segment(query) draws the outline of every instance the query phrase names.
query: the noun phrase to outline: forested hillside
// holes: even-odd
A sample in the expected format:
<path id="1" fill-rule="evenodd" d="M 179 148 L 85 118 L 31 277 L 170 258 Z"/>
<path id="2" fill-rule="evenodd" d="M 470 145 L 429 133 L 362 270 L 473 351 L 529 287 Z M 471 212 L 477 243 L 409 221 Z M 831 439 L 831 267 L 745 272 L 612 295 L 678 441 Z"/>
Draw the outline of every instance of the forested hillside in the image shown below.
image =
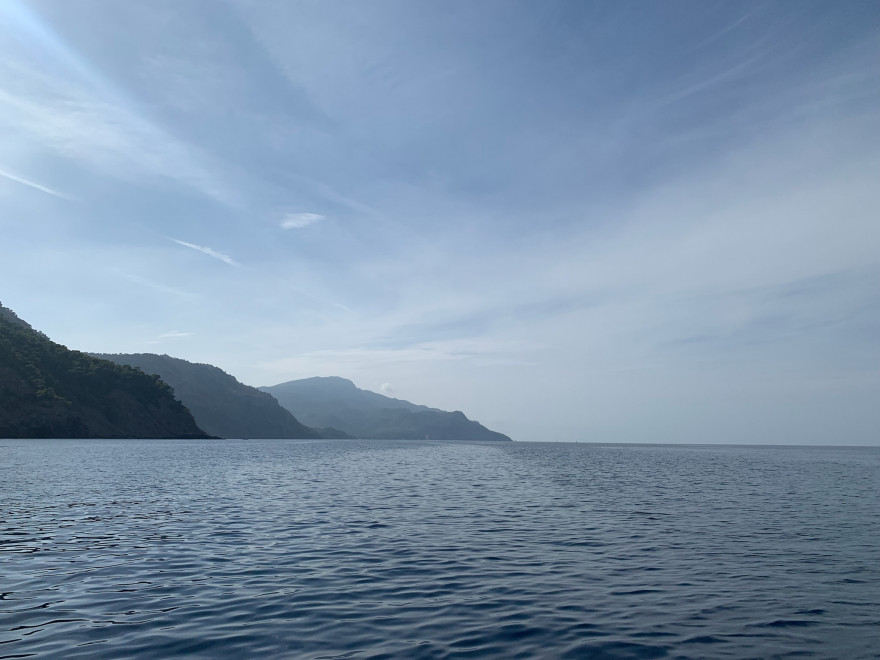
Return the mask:
<path id="1" fill-rule="evenodd" d="M 209 437 L 197 425 L 188 410 L 175 398 L 170 388 L 158 378 L 129 367 L 122 366 L 69 349 L 52 341 L 20 319 L 10 310 L 0 305 L 0 438 L 194 438 Z"/>
<path id="2" fill-rule="evenodd" d="M 191 411 L 199 426 L 210 434 L 224 438 L 322 438 L 323 434 L 300 423 L 293 414 L 281 406 L 273 396 L 241 383 L 234 377 L 213 365 L 194 363 L 167 355 L 145 354 L 96 354 L 96 356 L 124 365 L 136 367 L 150 374 L 155 374 L 173 388 L 174 393 Z"/>

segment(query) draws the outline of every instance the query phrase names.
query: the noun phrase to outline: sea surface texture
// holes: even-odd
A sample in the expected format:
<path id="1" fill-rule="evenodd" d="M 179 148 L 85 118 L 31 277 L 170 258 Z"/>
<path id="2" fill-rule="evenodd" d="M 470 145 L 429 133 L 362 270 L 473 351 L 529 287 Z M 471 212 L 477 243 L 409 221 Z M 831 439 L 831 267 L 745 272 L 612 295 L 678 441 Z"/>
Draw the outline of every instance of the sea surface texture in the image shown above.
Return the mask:
<path id="1" fill-rule="evenodd" d="M 346 441 L 46 441 L 0 440 L 0 657 L 103 658 L 686 658 L 878 658 L 880 652 L 880 449 L 555 444 Z"/>

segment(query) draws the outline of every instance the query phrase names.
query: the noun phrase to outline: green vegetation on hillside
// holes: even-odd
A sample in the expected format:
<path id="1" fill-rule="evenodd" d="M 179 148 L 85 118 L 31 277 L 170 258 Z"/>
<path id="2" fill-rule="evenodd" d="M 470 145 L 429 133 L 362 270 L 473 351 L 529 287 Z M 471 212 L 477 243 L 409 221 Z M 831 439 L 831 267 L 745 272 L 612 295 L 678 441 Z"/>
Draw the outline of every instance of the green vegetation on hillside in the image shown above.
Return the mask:
<path id="1" fill-rule="evenodd" d="M 193 438 L 208 437 L 196 424 L 189 412 L 174 396 L 170 388 L 156 377 L 75 351 L 53 342 L 20 319 L 10 310 L 0 306 L 0 437 L 46 438 L 155 438 L 164 437 Z"/>
<path id="2" fill-rule="evenodd" d="M 345 437 L 338 434 L 332 436 L 332 430 L 319 431 L 303 425 L 271 395 L 241 383 L 237 379 L 215 366 L 195 363 L 166 355 L 146 354 L 96 354 L 96 356 L 120 364 L 138 368 L 149 374 L 155 374 L 172 387 L 175 395 L 188 407 L 200 427 L 212 435 L 224 438 L 323 438 L 327 432 L 333 437 Z"/>

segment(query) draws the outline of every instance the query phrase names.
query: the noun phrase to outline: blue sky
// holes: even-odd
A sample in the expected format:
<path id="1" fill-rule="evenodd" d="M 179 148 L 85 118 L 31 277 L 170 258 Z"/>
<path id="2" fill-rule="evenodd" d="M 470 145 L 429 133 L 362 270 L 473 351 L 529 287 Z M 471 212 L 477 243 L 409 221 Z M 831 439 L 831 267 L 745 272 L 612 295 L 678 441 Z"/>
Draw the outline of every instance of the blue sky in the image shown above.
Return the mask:
<path id="1" fill-rule="evenodd" d="M 880 4 L 867 2 L 379 2 L 5 0 L 0 12 L 0 301 L 54 339 L 75 349 L 106 352 L 156 352 L 218 365 L 252 386 L 316 375 L 347 376 L 363 387 L 468 415 L 519 440 L 877 444 L 880 431 Z"/>

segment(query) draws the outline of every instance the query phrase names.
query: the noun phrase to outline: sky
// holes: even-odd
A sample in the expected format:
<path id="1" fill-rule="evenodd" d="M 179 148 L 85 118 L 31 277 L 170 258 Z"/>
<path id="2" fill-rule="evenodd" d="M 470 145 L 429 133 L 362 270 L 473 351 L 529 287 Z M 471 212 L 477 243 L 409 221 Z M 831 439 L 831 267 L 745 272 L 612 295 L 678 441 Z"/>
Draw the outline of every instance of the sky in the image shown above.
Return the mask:
<path id="1" fill-rule="evenodd" d="M 880 4 L 875 0 L 831 2 L 504 0 L 299 1 L 239 0 L 1 0 L 0 5 L 0 302 L 70 349 L 112 353 L 153 352 L 216 365 L 252 386 L 315 376 L 343 376 L 364 388 L 466 415 L 517 440 L 607 442 L 880 445 Z"/>

